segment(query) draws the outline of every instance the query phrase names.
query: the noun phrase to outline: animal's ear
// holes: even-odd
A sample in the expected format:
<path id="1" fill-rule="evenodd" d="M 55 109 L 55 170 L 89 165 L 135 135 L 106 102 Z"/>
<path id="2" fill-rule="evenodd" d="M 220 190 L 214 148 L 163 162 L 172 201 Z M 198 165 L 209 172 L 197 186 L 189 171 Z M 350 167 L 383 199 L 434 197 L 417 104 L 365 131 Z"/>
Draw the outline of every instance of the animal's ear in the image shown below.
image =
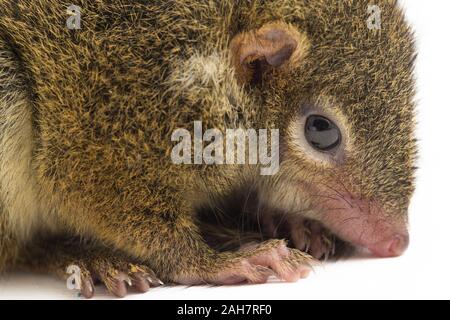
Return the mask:
<path id="1" fill-rule="evenodd" d="M 284 22 L 272 22 L 264 25 L 259 29 L 241 33 L 234 37 L 231 43 L 231 52 L 232 62 L 235 69 L 237 78 L 240 83 L 250 83 L 255 84 L 260 83 L 265 72 L 274 68 L 287 70 L 296 66 L 306 55 L 309 50 L 310 45 L 306 35 L 302 33 L 296 28 Z"/>

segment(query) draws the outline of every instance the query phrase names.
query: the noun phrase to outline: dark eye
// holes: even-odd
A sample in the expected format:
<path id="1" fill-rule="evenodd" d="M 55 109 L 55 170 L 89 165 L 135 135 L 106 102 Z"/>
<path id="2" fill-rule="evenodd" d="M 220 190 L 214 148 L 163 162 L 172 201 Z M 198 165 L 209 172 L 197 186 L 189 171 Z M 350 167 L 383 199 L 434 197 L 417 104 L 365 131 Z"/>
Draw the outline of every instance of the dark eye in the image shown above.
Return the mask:
<path id="1" fill-rule="evenodd" d="M 305 135 L 306 139 L 310 144 L 312 146 L 319 151 L 325 152 L 333 149 L 340 145 L 341 141 L 341 133 L 337 125 L 327 118 L 322 116 L 316 115 L 312 115 L 307 118 L 305 128 Z"/>

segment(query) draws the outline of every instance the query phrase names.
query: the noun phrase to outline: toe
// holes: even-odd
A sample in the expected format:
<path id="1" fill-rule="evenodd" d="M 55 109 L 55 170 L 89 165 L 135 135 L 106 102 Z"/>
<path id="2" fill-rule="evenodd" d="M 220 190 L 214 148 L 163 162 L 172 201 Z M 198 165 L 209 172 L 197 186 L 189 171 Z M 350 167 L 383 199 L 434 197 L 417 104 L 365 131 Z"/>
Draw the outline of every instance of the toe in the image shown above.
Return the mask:
<path id="1" fill-rule="evenodd" d="M 274 274 L 271 269 L 260 265 L 254 265 L 245 259 L 241 261 L 236 263 L 235 263 L 216 274 L 210 279 L 207 282 L 219 285 L 233 285 L 243 283 L 259 284 L 267 282 L 268 278 Z"/>
<path id="2" fill-rule="evenodd" d="M 145 290 L 144 292 L 148 291 L 152 287 L 156 287 L 164 284 L 155 274 L 152 270 L 144 266 L 131 264 L 129 266 L 129 274 L 134 286 L 137 286 L 137 290 Z"/>
<path id="3" fill-rule="evenodd" d="M 139 292 L 144 293 L 150 290 L 150 284 L 145 274 L 140 272 L 138 273 L 134 273 L 131 275 L 130 276 L 132 282 L 133 288 L 134 288 Z"/>
<path id="4" fill-rule="evenodd" d="M 302 219 L 301 221 L 296 221 L 290 224 L 290 234 L 293 244 L 298 250 L 307 251 L 308 251 L 310 246 L 309 241 L 309 237 L 307 236 L 307 232 Z"/>
<path id="5" fill-rule="evenodd" d="M 248 259 L 249 262 L 253 264 L 263 266 L 271 269 L 279 279 L 290 282 L 295 282 L 300 279 L 308 276 L 312 268 L 309 262 L 312 261 L 312 257 L 295 249 L 289 249 L 284 241 L 277 240 L 276 246 L 259 253 Z"/>
<path id="6" fill-rule="evenodd" d="M 94 284 L 91 276 L 84 276 L 82 280 L 80 294 L 81 292 L 81 295 L 88 299 L 92 298 L 94 295 L 95 290 L 94 289 Z"/>
<path id="7" fill-rule="evenodd" d="M 322 235 L 323 231 L 321 226 L 320 225 L 316 223 L 312 223 L 311 226 L 311 249 L 310 251 L 311 255 L 317 259 L 321 259 L 324 255 L 326 251 L 326 247 L 323 242 L 322 239 Z"/>
<path id="8" fill-rule="evenodd" d="M 115 270 L 102 277 L 102 280 L 109 292 L 117 297 L 122 298 L 127 295 L 128 291 L 127 289 L 127 285 L 130 286 L 132 285 L 131 279 L 129 278 L 127 274 Z"/>
<path id="9" fill-rule="evenodd" d="M 248 283 L 255 284 L 260 284 L 265 283 L 268 281 L 269 277 L 274 275 L 274 272 L 269 268 L 264 266 L 260 266 L 259 265 L 255 266 L 252 266 L 249 270 L 246 276 L 246 280 Z"/>
<path id="10" fill-rule="evenodd" d="M 279 248 L 279 259 L 275 265 L 277 269 L 277 273 L 282 280 L 289 282 L 295 282 L 301 279 L 307 278 L 312 270 L 312 266 L 314 262 L 313 258 L 307 254 L 295 249 L 288 248 L 284 245 Z"/>
<path id="11" fill-rule="evenodd" d="M 264 233 L 268 235 L 271 238 L 276 238 L 277 236 L 277 225 L 275 224 L 274 217 L 270 215 L 265 215 L 263 216 L 262 217 L 262 221 L 263 229 Z"/>

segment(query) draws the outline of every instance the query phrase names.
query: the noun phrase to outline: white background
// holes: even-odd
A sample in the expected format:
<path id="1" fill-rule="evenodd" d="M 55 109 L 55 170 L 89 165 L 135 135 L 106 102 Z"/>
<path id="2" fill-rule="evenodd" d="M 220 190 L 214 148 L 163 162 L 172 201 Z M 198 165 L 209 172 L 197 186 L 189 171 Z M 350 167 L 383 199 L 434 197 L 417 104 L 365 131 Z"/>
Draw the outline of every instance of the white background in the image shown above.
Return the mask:
<path id="1" fill-rule="evenodd" d="M 420 154 L 417 190 L 410 209 L 410 226 L 411 241 L 410 248 L 403 257 L 392 259 L 361 259 L 329 263 L 317 268 L 309 278 L 293 284 L 281 283 L 273 283 L 262 285 L 223 287 L 163 287 L 152 289 L 149 293 L 141 295 L 129 295 L 127 299 L 327 299 L 341 298 L 366 299 L 370 298 L 381 299 L 450 298 L 450 212 L 449 208 L 450 160 L 450 80 L 449 46 L 450 38 L 450 0 L 403 0 L 403 4 L 408 18 L 416 31 L 419 51 L 417 68 L 418 90 L 418 137 L 420 141 Z M 0 299 L 44 299 L 77 298 L 77 294 L 66 289 L 65 282 L 51 277 L 26 274 L 6 274 L 0 280 Z M 110 298 L 102 287 L 97 287 L 96 298 Z"/>

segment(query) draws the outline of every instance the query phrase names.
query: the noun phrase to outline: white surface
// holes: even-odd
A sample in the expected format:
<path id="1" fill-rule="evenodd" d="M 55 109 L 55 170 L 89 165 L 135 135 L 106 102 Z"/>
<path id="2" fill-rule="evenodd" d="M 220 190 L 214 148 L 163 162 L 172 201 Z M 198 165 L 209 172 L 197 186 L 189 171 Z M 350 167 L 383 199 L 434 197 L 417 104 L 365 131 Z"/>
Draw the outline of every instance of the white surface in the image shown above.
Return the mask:
<path id="1" fill-rule="evenodd" d="M 206 288 L 202 287 L 183 287 L 157 288 L 146 294 L 127 296 L 132 299 L 286 299 L 373 298 L 377 299 L 416 298 L 450 298 L 450 249 L 450 211 L 448 203 L 450 176 L 449 162 L 450 133 L 449 129 L 450 107 L 450 78 L 449 48 L 450 30 L 448 16 L 450 9 L 450 2 L 446 0 L 425 1 L 421 0 L 407 0 L 403 1 L 407 14 L 417 33 L 419 54 L 417 67 L 419 111 L 418 116 L 419 125 L 418 134 L 420 141 L 420 157 L 417 188 L 410 210 L 411 224 L 411 241 L 410 248 L 404 256 L 394 259 L 373 259 L 344 261 L 328 264 L 318 268 L 310 278 L 294 284 L 274 283 L 263 285 Z M 77 298 L 76 293 L 66 290 L 65 282 L 49 277 L 26 274 L 4 275 L 0 281 L 0 299 L 23 299 L 28 298 L 41 299 Z M 110 298 L 102 288 L 97 288 L 97 298 Z"/>

